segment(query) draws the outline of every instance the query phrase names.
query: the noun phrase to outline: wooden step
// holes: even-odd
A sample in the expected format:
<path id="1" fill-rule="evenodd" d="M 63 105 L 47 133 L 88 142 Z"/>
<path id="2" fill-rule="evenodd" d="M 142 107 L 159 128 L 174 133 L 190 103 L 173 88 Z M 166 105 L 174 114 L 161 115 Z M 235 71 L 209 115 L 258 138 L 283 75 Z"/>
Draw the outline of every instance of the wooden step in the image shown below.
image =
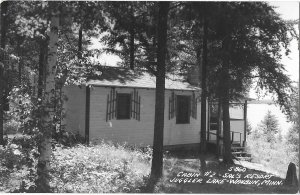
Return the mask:
<path id="1" fill-rule="evenodd" d="M 242 161 L 249 161 L 250 162 L 252 160 L 251 157 L 235 157 L 237 160 Z"/>
<path id="2" fill-rule="evenodd" d="M 231 154 L 235 157 L 251 157 L 251 154 L 245 153 L 247 152 L 244 152 L 240 153 L 233 153 Z"/>
<path id="3" fill-rule="evenodd" d="M 231 147 L 231 150 L 245 150 L 245 147 L 238 146 L 235 146 Z"/>
<path id="4" fill-rule="evenodd" d="M 240 151 L 238 152 L 232 152 L 233 155 L 240 154 L 247 154 L 247 152 L 245 151 Z"/>

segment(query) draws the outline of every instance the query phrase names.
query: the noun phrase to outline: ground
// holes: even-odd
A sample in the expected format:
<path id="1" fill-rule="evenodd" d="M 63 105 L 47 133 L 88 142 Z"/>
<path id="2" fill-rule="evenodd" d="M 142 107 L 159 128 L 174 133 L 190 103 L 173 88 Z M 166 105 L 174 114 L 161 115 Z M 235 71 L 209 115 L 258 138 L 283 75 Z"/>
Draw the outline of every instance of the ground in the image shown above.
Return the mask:
<path id="1" fill-rule="evenodd" d="M 248 162 L 235 161 L 235 165 L 225 166 L 212 154 L 207 154 L 201 157 L 198 152 L 189 150 L 165 152 L 164 157 L 164 163 L 163 176 L 153 189 L 148 186 L 151 166 L 151 158 L 152 154 L 151 147 L 143 150 L 137 148 L 129 147 L 125 145 L 116 145 L 104 142 L 100 144 L 87 146 L 79 145 L 71 147 L 56 147 L 53 153 L 51 174 L 52 176 L 51 183 L 54 192 L 63 193 L 67 192 L 78 193 L 108 193 L 116 192 L 120 193 L 129 192 L 180 193 L 272 193 L 297 193 L 297 187 L 284 185 L 284 178 L 277 176 L 271 171 L 257 164 Z M 30 174 L 31 167 L 26 167 L 26 161 L 24 161 L 25 142 L 19 141 L 14 144 L 9 145 L 5 148 L 0 149 L 1 154 L 6 156 L 2 160 L 0 166 L 0 192 L 24 192 L 19 190 L 20 184 L 25 182 L 26 185 L 32 185 L 30 177 L 35 175 Z M 201 170 L 201 162 L 199 157 L 206 160 L 206 166 L 205 170 Z"/>
<path id="2" fill-rule="evenodd" d="M 190 155 L 171 155 L 165 160 L 164 171 L 164 177 L 160 182 L 156 188 L 156 192 L 179 193 L 212 193 L 216 194 L 223 193 L 297 193 L 297 187 L 284 185 L 284 179 L 269 173 L 253 169 L 257 165 L 247 162 L 235 161 L 235 165 L 227 166 L 220 164 L 212 154 L 205 155 L 207 167 L 205 171 L 207 176 L 200 176 L 191 173 L 201 173 L 201 164 L 199 159 L 196 154 L 195 156 L 188 154 Z M 233 184 L 233 182 L 240 182 L 240 184 Z M 261 177 L 258 179 L 254 178 L 256 177 Z M 202 181 L 198 180 L 202 178 Z M 246 165 L 246 167 L 241 165 Z M 196 183 L 189 183 L 194 182 Z"/>

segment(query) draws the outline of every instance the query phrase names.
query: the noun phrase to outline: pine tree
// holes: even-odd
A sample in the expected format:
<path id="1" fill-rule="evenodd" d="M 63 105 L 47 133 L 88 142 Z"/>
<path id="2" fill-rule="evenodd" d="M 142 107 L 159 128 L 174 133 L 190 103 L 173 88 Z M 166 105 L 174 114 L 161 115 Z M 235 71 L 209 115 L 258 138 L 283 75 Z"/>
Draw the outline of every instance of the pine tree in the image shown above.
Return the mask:
<path id="1" fill-rule="evenodd" d="M 272 114 L 271 111 L 268 110 L 268 111 L 264 118 L 259 126 L 260 132 L 264 134 L 262 135 L 265 136 L 268 142 L 274 142 L 275 140 L 275 135 L 278 134 L 279 130 L 278 120 L 275 115 Z"/>

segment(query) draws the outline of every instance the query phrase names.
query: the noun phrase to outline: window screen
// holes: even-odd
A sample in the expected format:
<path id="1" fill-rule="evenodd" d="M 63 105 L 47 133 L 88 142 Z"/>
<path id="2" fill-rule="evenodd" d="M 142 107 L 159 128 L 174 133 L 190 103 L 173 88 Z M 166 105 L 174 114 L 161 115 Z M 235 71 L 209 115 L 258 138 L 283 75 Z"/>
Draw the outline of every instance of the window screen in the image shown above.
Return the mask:
<path id="1" fill-rule="evenodd" d="M 130 109 L 131 103 L 130 105 L 131 99 L 131 95 L 129 94 L 118 93 L 117 96 L 117 119 L 130 119 Z"/>
<path id="2" fill-rule="evenodd" d="M 185 124 L 190 123 L 190 96 L 182 96 L 178 95 L 177 98 L 177 103 L 176 108 L 177 106 L 177 112 L 176 123 L 179 124 Z"/>

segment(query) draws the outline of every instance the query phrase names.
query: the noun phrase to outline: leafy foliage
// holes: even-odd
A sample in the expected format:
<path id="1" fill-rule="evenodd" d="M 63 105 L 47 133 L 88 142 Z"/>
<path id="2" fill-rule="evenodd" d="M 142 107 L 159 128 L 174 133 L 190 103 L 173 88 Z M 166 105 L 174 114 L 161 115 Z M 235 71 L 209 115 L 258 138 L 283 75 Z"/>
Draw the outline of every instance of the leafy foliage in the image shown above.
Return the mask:
<path id="1" fill-rule="evenodd" d="M 299 128 L 300 130 L 299 121 L 299 82 L 298 85 L 295 91 L 297 92 L 292 96 L 294 97 L 292 105 L 293 114 L 291 119 L 294 123 L 292 127 L 289 130 L 286 136 L 286 143 L 288 144 L 289 148 L 290 155 L 295 163 L 296 161 L 299 166 L 299 160 L 298 156 L 299 152 Z"/>
<path id="2" fill-rule="evenodd" d="M 135 149 L 130 151 L 124 146 L 114 146 L 103 142 L 99 145 L 93 145 L 89 147 L 81 145 L 75 147 L 63 149 L 63 148 L 57 146 L 53 153 L 51 174 L 52 176 L 51 185 L 54 189 L 54 192 L 64 193 L 62 192 L 83 193 L 101 193 L 124 192 L 139 192 L 139 187 L 144 185 L 144 179 L 149 173 L 149 160 L 147 156 L 139 150 Z"/>
<path id="3" fill-rule="evenodd" d="M 36 144 L 33 138 L 29 136 L 17 136 L 8 142 L 5 146 L 0 148 L 1 161 L 0 162 L 0 171 L 1 175 L 0 180 L 1 185 L 0 190 L 5 190 L 9 192 L 34 192 L 35 187 L 36 169 L 38 152 L 36 148 Z"/>
<path id="4" fill-rule="evenodd" d="M 139 192 L 141 186 L 144 186 L 150 172 L 150 163 L 152 151 L 149 147 L 143 150 L 135 148 L 131 148 L 125 145 L 119 145 L 115 146 L 111 144 L 102 142 L 100 145 L 93 145 L 89 147 L 81 145 L 78 145 L 71 148 L 56 143 L 51 162 L 51 186 L 53 191 L 61 193 L 70 192 L 76 193 L 85 192 L 103 193 L 108 192 Z M 28 136 L 20 136 L 12 140 L 4 147 L 0 148 L 1 161 L 0 166 L 0 191 L 13 192 L 35 192 L 36 186 L 35 186 L 37 158 L 38 154 L 36 144 L 32 138 Z"/>

